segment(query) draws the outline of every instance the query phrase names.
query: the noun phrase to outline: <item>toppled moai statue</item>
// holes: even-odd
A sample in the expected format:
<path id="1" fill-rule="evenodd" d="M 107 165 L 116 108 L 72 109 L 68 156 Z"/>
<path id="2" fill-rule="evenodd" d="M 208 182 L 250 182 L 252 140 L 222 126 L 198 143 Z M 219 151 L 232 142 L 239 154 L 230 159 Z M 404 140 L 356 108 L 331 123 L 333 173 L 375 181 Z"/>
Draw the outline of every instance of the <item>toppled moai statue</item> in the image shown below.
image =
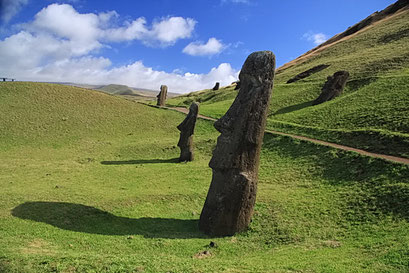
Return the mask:
<path id="1" fill-rule="evenodd" d="M 322 103 L 331 100 L 340 95 L 343 91 L 345 87 L 347 81 L 349 77 L 349 72 L 345 71 L 338 71 L 332 76 L 328 76 L 327 80 L 322 89 L 322 91 L 318 98 L 313 102 L 313 105 L 321 104 Z"/>
<path id="2" fill-rule="evenodd" d="M 317 66 L 316 66 L 303 72 L 299 74 L 298 74 L 292 78 L 287 81 L 287 84 L 295 82 L 308 77 L 315 73 L 319 72 L 329 67 L 331 65 L 322 64 Z"/>
<path id="3" fill-rule="evenodd" d="M 200 218 L 199 229 L 207 234 L 217 236 L 228 236 L 247 229 L 251 219 L 256 198 L 260 152 L 263 138 L 275 71 L 275 55 L 269 51 L 252 52 L 245 62 L 239 75 L 241 87 L 235 100 L 225 115 L 215 122 L 214 127 L 222 134 L 218 137 L 216 147 L 209 165 L 213 170 L 212 180 Z"/>
<path id="4" fill-rule="evenodd" d="M 193 138 L 194 130 L 199 110 L 199 103 L 193 102 L 190 107 L 188 114 L 181 124 L 180 123 L 177 127 L 180 132 L 180 137 L 179 141 L 177 145 L 179 146 L 181 151 L 179 159 L 180 162 L 190 161 L 194 161 L 193 144 Z"/>
<path id="5" fill-rule="evenodd" d="M 217 82 L 216 83 L 212 90 L 219 90 L 220 86 L 220 84 L 221 83 Z"/>
<path id="6" fill-rule="evenodd" d="M 157 105 L 160 106 L 165 106 L 167 95 L 167 89 L 168 89 L 166 85 L 161 85 L 160 89 L 161 89 L 160 93 L 157 96 Z"/>

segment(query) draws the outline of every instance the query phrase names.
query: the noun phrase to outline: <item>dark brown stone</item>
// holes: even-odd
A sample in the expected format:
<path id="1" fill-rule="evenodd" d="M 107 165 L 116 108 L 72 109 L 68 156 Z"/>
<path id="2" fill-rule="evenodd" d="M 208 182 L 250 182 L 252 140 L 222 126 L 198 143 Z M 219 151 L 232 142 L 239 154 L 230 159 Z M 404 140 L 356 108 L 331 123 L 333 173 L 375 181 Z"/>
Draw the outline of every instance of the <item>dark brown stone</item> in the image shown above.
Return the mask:
<path id="1" fill-rule="evenodd" d="M 189 161 L 194 161 L 193 144 L 193 138 L 194 130 L 199 110 L 199 103 L 193 102 L 190 107 L 188 114 L 181 124 L 180 123 L 177 127 L 180 132 L 180 138 L 178 144 L 181 151 L 179 159 L 180 162 Z"/>
<path id="2" fill-rule="evenodd" d="M 322 64 L 317 66 L 316 66 L 303 72 L 299 74 L 298 74 L 292 78 L 287 81 L 287 84 L 295 82 L 308 77 L 315 73 L 316 73 L 325 69 L 329 67 L 331 65 Z"/>
<path id="3" fill-rule="evenodd" d="M 216 83 L 212 90 L 219 90 L 220 86 L 220 84 L 221 83 L 217 82 Z"/>
<path id="4" fill-rule="evenodd" d="M 313 103 L 313 105 L 321 104 L 322 103 L 331 100 L 340 95 L 343 91 L 345 87 L 347 81 L 349 77 L 349 72 L 345 71 L 338 71 L 332 76 L 328 76 L 327 80 L 322 89 L 322 91 L 320 95 Z"/>
<path id="5" fill-rule="evenodd" d="M 241 83 L 242 82 L 238 81 L 237 80 L 236 85 L 234 89 L 235 90 L 236 90 L 240 89 Z"/>
<path id="6" fill-rule="evenodd" d="M 269 51 L 252 52 L 245 62 L 240 73 L 241 88 L 235 100 L 225 115 L 215 122 L 214 126 L 222 134 L 218 137 L 216 147 L 209 165 L 213 170 L 213 176 L 209 190 L 200 218 L 199 226 L 200 230 L 209 235 L 222 236 L 231 235 L 246 229 L 250 223 L 256 198 L 259 162 L 261 148 L 273 84 L 275 69 L 275 55 Z"/>
<path id="7" fill-rule="evenodd" d="M 161 85 L 160 89 L 161 89 L 160 93 L 157 96 L 157 105 L 160 106 L 165 106 L 167 95 L 167 89 L 168 89 L 166 85 Z"/>

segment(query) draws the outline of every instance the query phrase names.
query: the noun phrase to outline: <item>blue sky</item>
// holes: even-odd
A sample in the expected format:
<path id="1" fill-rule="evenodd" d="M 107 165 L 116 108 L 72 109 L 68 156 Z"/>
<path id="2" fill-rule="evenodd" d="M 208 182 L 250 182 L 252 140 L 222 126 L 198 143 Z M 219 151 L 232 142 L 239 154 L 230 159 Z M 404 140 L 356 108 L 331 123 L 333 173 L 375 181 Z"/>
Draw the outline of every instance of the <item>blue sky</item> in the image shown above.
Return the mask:
<path id="1" fill-rule="evenodd" d="M 166 84 L 172 92 L 187 92 L 212 87 L 217 80 L 226 85 L 235 80 L 246 57 L 253 51 L 270 50 L 276 54 L 277 67 L 293 59 L 376 11 L 381 10 L 396 1 L 380 0 L 312 0 L 308 1 L 244 0 L 147 0 L 127 0 L 105 1 L 97 0 L 0 0 L 0 76 L 14 77 L 21 80 L 44 81 L 59 81 L 98 84 L 114 83 L 157 90 L 161 84 Z"/>

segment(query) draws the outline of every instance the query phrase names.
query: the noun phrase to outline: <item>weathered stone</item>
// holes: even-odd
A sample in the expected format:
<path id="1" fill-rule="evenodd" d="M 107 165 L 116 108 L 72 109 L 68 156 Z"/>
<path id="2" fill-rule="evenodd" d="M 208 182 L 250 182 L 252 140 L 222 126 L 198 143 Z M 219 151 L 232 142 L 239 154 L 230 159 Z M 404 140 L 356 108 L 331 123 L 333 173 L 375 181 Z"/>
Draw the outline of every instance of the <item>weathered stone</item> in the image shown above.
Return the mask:
<path id="1" fill-rule="evenodd" d="M 165 106 L 167 95 L 167 89 L 168 89 L 166 85 L 161 85 L 160 89 L 161 89 L 160 93 L 157 96 L 157 105 L 160 106 Z"/>
<path id="2" fill-rule="evenodd" d="M 180 123 L 177 127 L 180 132 L 180 138 L 178 144 L 181 151 L 179 159 L 180 162 L 189 161 L 194 161 L 193 142 L 193 138 L 194 130 L 199 110 L 199 103 L 193 102 L 190 107 L 188 114 L 181 124 Z"/>
<path id="3" fill-rule="evenodd" d="M 221 83 L 217 82 L 216 83 L 212 90 L 219 90 L 220 86 L 220 84 Z"/>
<path id="4" fill-rule="evenodd" d="M 238 81 L 237 80 L 236 85 L 234 90 L 236 90 L 240 89 L 241 83 L 242 82 Z"/>
<path id="5" fill-rule="evenodd" d="M 295 82 L 308 77 L 315 73 L 319 72 L 329 67 L 331 65 L 322 64 L 317 66 L 316 66 L 303 72 L 299 74 L 298 74 L 292 78 L 287 81 L 287 84 Z"/>
<path id="6" fill-rule="evenodd" d="M 200 230 L 207 234 L 218 236 L 232 235 L 246 229 L 250 223 L 256 198 L 259 162 L 261 148 L 273 84 L 275 69 L 275 55 L 269 51 L 253 52 L 245 62 L 240 73 L 241 88 L 235 100 L 225 115 L 215 122 L 214 126 L 222 134 L 218 137 L 216 147 L 209 165 L 213 170 L 212 180 L 200 218 L 199 226 Z"/>
<path id="7" fill-rule="evenodd" d="M 349 77 L 349 72 L 345 71 L 338 71 L 332 76 L 328 76 L 327 80 L 322 89 L 322 91 L 318 98 L 313 102 L 313 105 L 321 104 L 322 103 L 331 100 L 340 95 L 345 87 L 347 81 Z"/>

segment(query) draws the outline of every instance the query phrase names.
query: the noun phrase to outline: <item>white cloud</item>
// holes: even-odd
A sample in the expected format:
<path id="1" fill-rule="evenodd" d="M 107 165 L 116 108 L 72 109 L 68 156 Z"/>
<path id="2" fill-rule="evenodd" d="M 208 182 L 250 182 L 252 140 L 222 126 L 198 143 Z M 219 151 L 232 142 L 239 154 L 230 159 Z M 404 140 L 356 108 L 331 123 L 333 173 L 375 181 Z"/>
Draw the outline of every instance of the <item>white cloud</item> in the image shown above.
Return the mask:
<path id="1" fill-rule="evenodd" d="M 0 17 L 1 21 L 5 23 L 9 22 L 11 18 L 15 16 L 20 10 L 23 6 L 27 4 L 28 0 L 0 0 Z"/>
<path id="2" fill-rule="evenodd" d="M 135 62 L 127 66 L 113 67 L 109 59 L 91 55 L 104 47 L 108 47 L 107 43 L 137 40 L 148 44 L 157 43 L 162 46 L 170 45 L 181 39 L 190 37 L 194 29 L 196 21 L 190 18 L 174 17 L 168 17 L 157 20 L 149 27 L 145 18 L 141 17 L 118 26 L 119 16 L 115 11 L 97 14 L 93 13 L 83 14 L 77 12 L 72 6 L 65 4 L 52 4 L 40 11 L 30 23 L 23 24 L 21 31 L 0 41 L 0 75 L 16 78 L 22 80 L 59 82 L 57 81 L 97 84 L 107 84 L 114 83 L 157 90 L 161 84 L 166 84 L 172 92 L 185 92 L 212 87 L 216 81 L 226 86 L 237 79 L 238 71 L 234 70 L 229 64 L 223 63 L 204 74 L 182 73 L 180 69 L 173 72 L 158 71 L 144 65 L 142 61 Z M 212 45 L 212 41 L 210 38 L 207 44 Z M 216 44 L 220 43 L 215 38 Z"/>
<path id="3" fill-rule="evenodd" d="M 216 40 L 218 39 L 211 37 L 205 45 L 203 42 L 192 42 L 187 45 L 183 50 L 183 53 L 194 56 L 207 56 L 214 55 L 219 53 L 227 47 L 227 46 L 223 44 L 220 40 Z"/>
<path id="4" fill-rule="evenodd" d="M 232 68 L 230 64 L 226 63 L 222 63 L 217 67 L 212 68 L 208 73 L 199 74 L 187 72 L 181 75 L 181 71 L 176 70 L 170 73 L 163 71 L 158 71 L 144 65 L 141 60 L 125 66 L 110 68 L 111 63 L 110 60 L 102 57 L 96 57 L 86 56 L 79 58 L 64 59 L 41 66 L 29 66 L 23 70 L 16 67 L 6 68 L 0 67 L 0 74 L 5 75 L 9 75 L 20 80 L 58 82 L 69 82 L 95 84 L 124 84 L 129 86 L 159 90 L 161 84 L 167 85 L 170 91 L 181 93 L 195 91 L 213 87 L 215 82 L 220 82 L 222 86 L 237 80 L 239 71 Z"/>
<path id="5" fill-rule="evenodd" d="M 118 27 L 113 24 L 113 19 L 117 19 L 120 16 L 114 11 L 97 14 L 92 13 L 84 14 L 78 13 L 71 5 L 65 4 L 51 4 L 37 13 L 33 22 L 27 25 L 27 29 L 33 32 L 45 32 L 50 33 L 58 37 L 84 43 L 92 43 L 95 48 L 100 47 L 100 42 L 117 42 L 139 40 L 147 44 L 159 43 L 162 47 L 172 45 L 179 40 L 191 37 L 193 31 L 196 24 L 195 20 L 191 18 L 175 17 L 167 17 L 157 21 L 153 22 L 152 26 L 147 26 L 146 19 L 142 17 L 138 18 L 131 22 L 126 21 L 123 25 Z"/>
<path id="6" fill-rule="evenodd" d="M 309 41 L 311 41 L 316 45 L 322 44 L 323 43 L 328 40 L 328 36 L 323 33 L 315 33 L 311 31 L 309 31 L 303 35 L 303 39 L 305 39 Z"/>

